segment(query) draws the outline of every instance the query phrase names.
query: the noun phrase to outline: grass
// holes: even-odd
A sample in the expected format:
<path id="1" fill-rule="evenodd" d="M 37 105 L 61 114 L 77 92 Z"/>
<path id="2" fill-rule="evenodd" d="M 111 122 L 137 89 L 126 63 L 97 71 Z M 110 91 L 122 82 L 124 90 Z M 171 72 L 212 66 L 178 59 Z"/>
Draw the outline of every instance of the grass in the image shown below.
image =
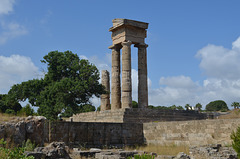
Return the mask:
<path id="1" fill-rule="evenodd" d="M 0 122 L 4 122 L 12 120 L 12 118 L 16 115 L 6 114 L 0 113 Z"/>
<path id="2" fill-rule="evenodd" d="M 7 141 L 4 141 L 4 139 L 0 139 L 0 158 L 3 159 L 34 159 L 34 157 L 33 156 L 27 157 L 24 155 L 24 151 L 27 150 L 33 150 L 33 149 L 35 145 L 31 143 L 31 141 L 30 140 L 25 143 L 24 146 L 25 147 L 14 147 L 11 145 L 9 145 Z"/>
<path id="3" fill-rule="evenodd" d="M 11 114 L 0 113 L 0 123 L 4 122 L 13 121 L 17 118 L 15 117 L 26 117 L 26 115 L 20 115 L 18 116 Z"/>
<path id="4" fill-rule="evenodd" d="M 150 145 L 137 147 L 133 148 L 129 147 L 125 148 L 125 150 L 138 150 L 146 152 L 153 152 L 158 154 L 159 155 L 166 155 L 175 156 L 180 152 L 184 152 L 185 154 L 189 154 L 189 146 L 183 145 L 178 146 L 173 144 L 173 145 L 168 146 L 156 145 Z"/>
<path id="5" fill-rule="evenodd" d="M 219 116 L 218 120 L 219 119 L 233 119 L 240 118 L 240 109 L 234 109 L 232 110 L 231 110 L 229 114 Z"/>

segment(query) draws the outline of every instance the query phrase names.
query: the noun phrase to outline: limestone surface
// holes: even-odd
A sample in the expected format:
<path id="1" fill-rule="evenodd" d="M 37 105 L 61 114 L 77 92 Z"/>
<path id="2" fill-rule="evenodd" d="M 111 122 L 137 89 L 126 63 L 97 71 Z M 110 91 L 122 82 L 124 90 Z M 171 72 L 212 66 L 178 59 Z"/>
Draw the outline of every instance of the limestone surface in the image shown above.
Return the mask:
<path id="1" fill-rule="evenodd" d="M 18 145 L 22 145 L 24 141 L 27 141 L 27 139 L 31 139 L 30 140 L 38 145 L 43 145 L 44 143 L 44 125 L 46 118 L 41 116 L 30 116 L 26 118 L 19 118 L 8 122 L 4 122 L 0 124 L 0 139 L 3 138 L 10 144 Z"/>
<path id="2" fill-rule="evenodd" d="M 102 70 L 102 82 L 101 82 L 102 84 L 105 88 L 106 93 L 101 95 L 101 111 L 108 110 L 110 109 L 110 83 L 109 72 L 106 70 Z"/>

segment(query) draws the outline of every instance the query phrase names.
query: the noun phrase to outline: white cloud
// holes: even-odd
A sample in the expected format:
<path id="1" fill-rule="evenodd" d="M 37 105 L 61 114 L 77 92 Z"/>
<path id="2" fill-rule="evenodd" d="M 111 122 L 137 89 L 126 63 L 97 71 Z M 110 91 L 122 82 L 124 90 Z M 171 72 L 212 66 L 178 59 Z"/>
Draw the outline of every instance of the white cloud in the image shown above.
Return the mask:
<path id="1" fill-rule="evenodd" d="M 93 96 L 90 100 L 91 103 L 94 107 L 95 105 L 96 110 L 98 106 L 99 107 L 101 104 L 101 99 L 96 97 L 97 96 Z"/>
<path id="2" fill-rule="evenodd" d="M 235 50 L 240 51 L 240 36 L 237 40 L 232 43 L 232 49 Z"/>
<path id="3" fill-rule="evenodd" d="M 197 52 L 196 56 L 201 60 L 199 65 L 206 77 L 201 86 L 198 82 L 191 81 L 193 80 L 189 77 L 184 76 L 166 77 L 161 77 L 159 81 L 159 88 L 150 89 L 149 92 L 150 104 L 157 105 L 182 105 L 189 104 L 194 105 L 199 102 L 203 104 L 204 106 L 210 102 L 216 100 L 223 100 L 227 102 L 228 106 L 235 101 L 239 102 L 240 98 L 240 74 L 239 76 L 240 68 L 239 62 L 240 60 L 240 36 L 237 40 L 232 43 L 232 49 L 228 49 L 221 46 L 212 45 L 208 45 Z"/>
<path id="4" fill-rule="evenodd" d="M 22 56 L 18 55 L 11 55 L 10 57 L 0 56 L 0 93 L 7 93 L 9 89 L 10 89 L 12 85 L 19 83 L 23 81 L 25 81 L 35 78 L 33 77 L 37 78 L 38 73 L 38 69 L 33 63 L 29 57 Z"/>
<path id="5" fill-rule="evenodd" d="M 195 83 L 190 79 L 192 78 L 188 77 L 181 75 L 183 76 L 171 77 L 161 77 L 159 81 L 159 84 L 162 85 L 167 85 L 168 87 L 177 88 L 193 88 L 197 87 L 197 83 Z"/>
<path id="6" fill-rule="evenodd" d="M 229 105 L 229 107 L 231 103 L 235 101 L 239 101 L 240 97 L 240 79 L 235 80 L 221 79 L 213 78 L 209 78 L 205 80 L 204 79 L 203 87 L 203 91 L 202 95 L 204 98 L 209 100 L 209 102 L 212 100 L 216 100 L 221 99 L 227 102 Z"/>
<path id="7" fill-rule="evenodd" d="M 197 101 L 198 97 L 197 92 L 201 91 L 201 89 L 198 83 L 197 82 L 193 82 L 190 77 L 188 77 L 181 75 L 182 76 L 168 77 L 161 77 L 159 81 L 160 87 L 158 88 L 151 88 L 150 86 L 149 93 L 149 104 L 157 106 L 160 105 L 165 106 L 176 105 L 180 105 L 184 106 L 186 104 L 193 104 L 193 102 Z"/>
<path id="8" fill-rule="evenodd" d="M 0 15 L 3 14 L 8 14 L 8 13 L 13 11 L 13 6 L 15 2 L 15 0 L 0 0 Z"/>
<path id="9" fill-rule="evenodd" d="M 85 55 L 81 55 L 79 56 L 81 60 L 82 59 L 88 60 L 88 59 Z"/>
<path id="10" fill-rule="evenodd" d="M 2 28 L 2 32 L 0 34 L 0 44 L 5 44 L 8 40 L 13 39 L 20 36 L 24 35 L 28 33 L 27 29 L 23 26 L 18 24 L 19 23 L 6 23 L 2 21 L 0 24 L 0 28 Z"/>
<path id="11" fill-rule="evenodd" d="M 0 16 L 0 45 L 1 45 L 5 44 L 8 40 L 13 39 L 20 36 L 24 35 L 28 33 L 27 29 L 22 25 L 19 24 L 15 22 L 7 22 L 2 18 Z M 6 15 L 13 11 L 13 6 L 15 2 L 15 0 L 0 0 L 0 15 Z"/>
<path id="12" fill-rule="evenodd" d="M 239 63 L 240 59 L 240 38 L 237 39 L 237 40 L 233 42 L 233 44 L 232 49 L 227 49 L 221 46 L 209 45 L 199 50 L 195 57 L 201 58 L 200 67 L 203 71 L 203 73 L 209 77 L 213 78 L 228 79 L 239 79 L 239 75 L 238 75 L 240 71 Z"/>
<path id="13" fill-rule="evenodd" d="M 80 59 L 83 59 L 87 60 L 91 63 L 95 65 L 98 69 L 101 74 L 102 69 L 103 70 L 106 70 L 110 72 L 111 72 L 111 61 L 109 61 L 109 53 L 106 53 L 105 56 L 104 56 L 101 58 L 97 57 L 99 56 L 94 56 L 88 57 L 84 55 L 79 55 Z"/>

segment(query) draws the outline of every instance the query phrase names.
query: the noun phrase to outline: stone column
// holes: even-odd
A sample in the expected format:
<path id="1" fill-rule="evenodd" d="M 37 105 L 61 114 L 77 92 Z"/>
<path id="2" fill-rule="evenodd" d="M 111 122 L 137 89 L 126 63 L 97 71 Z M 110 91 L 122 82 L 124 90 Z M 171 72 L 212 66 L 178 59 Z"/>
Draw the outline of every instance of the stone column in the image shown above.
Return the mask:
<path id="1" fill-rule="evenodd" d="M 131 108 L 132 106 L 132 88 L 131 71 L 131 44 L 133 44 L 129 41 L 125 41 L 127 42 L 122 42 L 122 76 L 122 108 Z"/>
<path id="2" fill-rule="evenodd" d="M 101 111 L 108 110 L 110 109 L 110 87 L 109 72 L 106 70 L 102 70 L 101 83 L 105 88 L 106 94 L 102 94 L 101 97 Z"/>
<path id="3" fill-rule="evenodd" d="M 148 107 L 148 89 L 147 72 L 147 53 L 146 48 L 149 46 L 146 44 L 136 44 L 135 47 L 138 47 L 138 107 L 140 108 L 144 108 Z"/>
<path id="4" fill-rule="evenodd" d="M 121 109 L 121 94 L 120 77 L 120 48 L 122 48 L 118 45 L 114 45 L 109 47 L 111 50 L 112 48 L 112 67 L 111 84 L 111 110 Z"/>

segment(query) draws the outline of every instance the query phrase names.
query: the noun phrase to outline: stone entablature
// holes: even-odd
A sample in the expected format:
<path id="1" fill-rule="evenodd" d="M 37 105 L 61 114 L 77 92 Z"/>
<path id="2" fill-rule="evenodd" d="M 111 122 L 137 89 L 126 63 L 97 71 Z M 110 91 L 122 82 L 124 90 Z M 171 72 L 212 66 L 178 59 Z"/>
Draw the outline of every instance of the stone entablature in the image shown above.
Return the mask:
<path id="1" fill-rule="evenodd" d="M 147 30 L 148 28 L 148 23 L 133 20 L 125 19 L 115 19 L 111 22 L 113 22 L 113 27 L 112 27 L 108 30 L 112 32 L 112 37 L 113 45 L 118 44 L 119 44 L 124 41 L 130 41 L 134 44 L 141 43 L 145 43 L 145 39 L 147 36 L 146 28 Z"/>

